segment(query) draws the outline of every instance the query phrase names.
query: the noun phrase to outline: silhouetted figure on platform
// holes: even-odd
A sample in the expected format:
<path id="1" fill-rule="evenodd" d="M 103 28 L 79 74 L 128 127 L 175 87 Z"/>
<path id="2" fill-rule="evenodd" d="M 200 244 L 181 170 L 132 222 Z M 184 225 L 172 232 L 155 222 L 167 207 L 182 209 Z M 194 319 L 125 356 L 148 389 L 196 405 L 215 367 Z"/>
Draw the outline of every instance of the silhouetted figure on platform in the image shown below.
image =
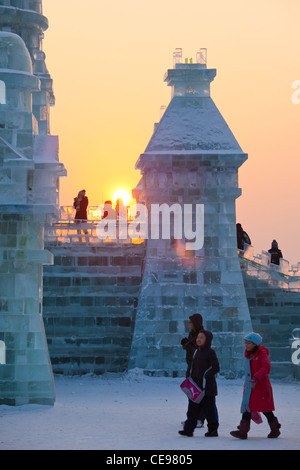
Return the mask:
<path id="1" fill-rule="evenodd" d="M 78 193 L 78 196 L 74 198 L 74 202 L 73 205 L 76 211 L 75 218 L 75 220 L 82 220 L 86 221 L 88 217 L 87 216 L 88 199 L 85 195 L 86 192 L 87 191 L 83 190 Z"/>
<path id="2" fill-rule="evenodd" d="M 76 213 L 75 214 L 75 219 L 76 223 L 85 222 L 86 222 L 88 218 L 87 215 L 88 199 L 85 195 L 86 192 L 87 191 L 83 190 L 78 193 L 78 196 L 74 198 L 74 202 L 73 205 L 75 209 Z M 84 233 L 87 234 L 87 230 L 84 230 Z M 82 232 L 78 229 L 78 233 Z"/>
<path id="3" fill-rule="evenodd" d="M 237 223 L 236 225 L 237 237 L 237 248 L 244 251 L 244 247 L 245 243 L 249 245 L 251 245 L 251 241 L 249 236 L 248 235 L 243 229 L 240 223 Z"/>
<path id="4" fill-rule="evenodd" d="M 125 205 L 122 198 L 118 198 L 116 202 L 116 211 L 117 217 L 124 217 L 126 215 L 127 217 L 127 206 L 125 206 Z"/>
<path id="5" fill-rule="evenodd" d="M 276 240 L 273 240 L 272 242 L 271 249 L 267 251 L 271 254 L 271 263 L 274 264 L 279 265 L 280 263 L 280 258 L 283 258 L 281 250 L 278 248 L 278 244 Z"/>
<path id="6" fill-rule="evenodd" d="M 112 201 L 108 200 L 104 202 L 103 213 L 102 219 L 106 218 L 107 219 L 116 219 L 116 212 L 112 205 Z"/>

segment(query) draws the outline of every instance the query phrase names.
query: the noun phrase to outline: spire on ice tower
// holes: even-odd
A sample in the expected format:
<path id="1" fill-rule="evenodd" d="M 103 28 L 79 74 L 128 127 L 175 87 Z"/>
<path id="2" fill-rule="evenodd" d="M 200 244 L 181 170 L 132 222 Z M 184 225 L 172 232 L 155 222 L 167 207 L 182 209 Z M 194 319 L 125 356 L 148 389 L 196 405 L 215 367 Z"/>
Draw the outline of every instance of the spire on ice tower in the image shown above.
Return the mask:
<path id="1" fill-rule="evenodd" d="M 178 213 L 183 214 L 187 207 L 191 207 L 196 217 L 195 207 L 201 205 L 204 209 L 204 243 L 202 248 L 189 251 L 185 249 L 185 239 L 157 239 L 148 238 L 146 256 L 135 324 L 129 367 L 143 369 L 146 373 L 158 375 L 179 375 L 185 373 L 185 355 L 180 344 L 190 315 L 196 311 L 202 314 L 205 328 L 213 331 L 215 348 L 220 353 L 222 373 L 237 375 L 242 372 L 242 335 L 252 327 L 237 251 L 235 200 L 241 193 L 238 183 L 238 169 L 247 159 L 218 109 L 210 96 L 210 84 L 216 75 L 216 69 L 207 69 L 206 53 L 200 50 L 196 64 L 188 60 L 182 63 L 181 51 L 177 49 L 174 55 L 174 68 L 167 71 L 164 79 L 172 89 L 172 99 L 155 130 L 145 151 L 140 156 L 136 166 L 142 173 L 142 178 L 133 193 L 134 197 L 149 208 L 154 204 L 164 208 L 176 207 Z M 171 217 L 163 223 L 171 223 Z"/>
<path id="2" fill-rule="evenodd" d="M 32 94 L 33 104 L 33 112 L 35 117 L 39 124 L 39 133 L 46 135 L 50 134 L 50 107 L 55 104 L 55 99 L 52 87 L 52 80 L 46 66 L 45 60 L 46 56 L 42 49 L 42 42 L 44 35 L 44 31 L 48 30 L 48 19 L 43 15 L 42 0 L 0 0 L 0 30 L 16 34 L 22 38 L 31 57 L 33 69 L 33 73 L 41 80 L 41 90 Z"/>
<path id="3" fill-rule="evenodd" d="M 172 99 L 148 145 L 145 152 L 182 152 L 191 151 L 205 153 L 212 152 L 243 153 L 232 132 L 210 96 L 210 85 L 216 75 L 216 69 L 207 69 L 206 61 L 191 63 L 180 63 L 177 54 L 173 69 L 169 69 L 165 75 L 164 80 L 172 89 Z"/>

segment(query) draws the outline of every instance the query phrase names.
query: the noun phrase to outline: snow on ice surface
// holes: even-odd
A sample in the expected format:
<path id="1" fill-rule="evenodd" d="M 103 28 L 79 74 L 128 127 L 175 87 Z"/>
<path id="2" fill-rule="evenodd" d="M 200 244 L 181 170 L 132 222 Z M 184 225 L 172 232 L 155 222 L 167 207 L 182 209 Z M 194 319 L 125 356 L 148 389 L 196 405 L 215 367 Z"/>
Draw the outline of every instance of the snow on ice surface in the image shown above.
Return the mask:
<path id="1" fill-rule="evenodd" d="M 243 153 L 239 145 L 227 124 L 213 101 L 210 97 L 174 97 L 164 114 L 146 149 L 145 153 L 167 151 L 171 152 L 178 151 L 185 151 L 212 152 L 226 151 L 229 153 Z"/>
<path id="2" fill-rule="evenodd" d="M 268 439 L 269 428 L 264 417 L 262 425 L 251 424 L 250 432 L 246 441 L 233 438 L 229 433 L 236 428 L 240 419 L 239 412 L 243 380 L 226 380 L 222 377 L 217 378 L 219 391 L 217 402 L 220 422 L 219 437 L 213 438 L 203 437 L 208 428 L 196 429 L 193 438 L 182 437 L 177 432 L 182 428 L 181 421 L 185 419 L 187 404 L 187 399 L 180 389 L 181 378 L 159 378 L 143 376 L 138 369 L 118 377 L 110 374 L 105 376 L 55 377 L 57 398 L 54 407 L 34 405 L 26 405 L 19 407 L 0 406 L 0 450 L 163 450 L 300 450 L 300 403 L 299 398 L 300 382 L 272 381 L 276 409 L 275 413 L 282 425 L 281 436 L 277 439 Z"/>

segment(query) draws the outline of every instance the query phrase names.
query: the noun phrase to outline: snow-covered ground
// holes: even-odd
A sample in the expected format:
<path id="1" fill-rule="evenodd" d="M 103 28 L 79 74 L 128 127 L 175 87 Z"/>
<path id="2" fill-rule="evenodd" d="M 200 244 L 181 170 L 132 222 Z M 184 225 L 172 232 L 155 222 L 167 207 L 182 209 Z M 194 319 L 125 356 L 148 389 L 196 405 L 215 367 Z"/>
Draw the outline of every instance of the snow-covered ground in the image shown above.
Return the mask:
<path id="1" fill-rule="evenodd" d="M 117 377 L 113 375 L 100 376 L 67 377 L 55 376 L 56 392 L 56 402 L 54 407 L 34 405 L 29 405 L 18 407 L 0 406 L 0 450 L 95 450 L 99 449 L 112 450 L 199 450 L 208 449 L 243 450 L 257 449 L 272 450 L 300 450 L 300 382 L 272 381 L 276 409 L 275 413 L 282 425 L 282 435 L 277 439 L 268 439 L 269 428 L 264 417 L 261 425 L 252 424 L 247 441 L 241 441 L 230 436 L 230 431 L 236 429 L 240 419 L 239 409 L 242 393 L 242 380 L 227 380 L 217 377 L 219 392 L 217 399 L 220 423 L 219 437 L 213 438 L 204 437 L 207 428 L 196 429 L 193 438 L 178 436 L 178 430 L 183 428 L 179 423 L 186 418 L 187 399 L 178 386 L 183 379 L 173 378 L 157 378 L 144 376 L 137 369 L 127 374 Z"/>

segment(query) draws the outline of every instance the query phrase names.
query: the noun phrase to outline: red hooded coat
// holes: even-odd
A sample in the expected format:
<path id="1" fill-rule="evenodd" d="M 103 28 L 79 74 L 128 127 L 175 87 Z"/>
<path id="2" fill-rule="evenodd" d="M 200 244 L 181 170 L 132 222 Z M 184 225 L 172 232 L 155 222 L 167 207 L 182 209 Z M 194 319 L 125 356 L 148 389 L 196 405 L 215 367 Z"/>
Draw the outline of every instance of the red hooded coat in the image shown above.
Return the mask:
<path id="1" fill-rule="evenodd" d="M 249 407 L 251 411 L 263 412 L 274 411 L 275 409 L 274 405 L 272 387 L 269 378 L 269 374 L 271 369 L 271 365 L 269 357 L 269 351 L 266 347 L 259 345 L 254 352 L 249 352 L 245 351 L 245 355 L 248 359 L 253 358 L 250 360 L 251 378 L 257 379 L 255 386 L 251 391 L 249 403 Z"/>

